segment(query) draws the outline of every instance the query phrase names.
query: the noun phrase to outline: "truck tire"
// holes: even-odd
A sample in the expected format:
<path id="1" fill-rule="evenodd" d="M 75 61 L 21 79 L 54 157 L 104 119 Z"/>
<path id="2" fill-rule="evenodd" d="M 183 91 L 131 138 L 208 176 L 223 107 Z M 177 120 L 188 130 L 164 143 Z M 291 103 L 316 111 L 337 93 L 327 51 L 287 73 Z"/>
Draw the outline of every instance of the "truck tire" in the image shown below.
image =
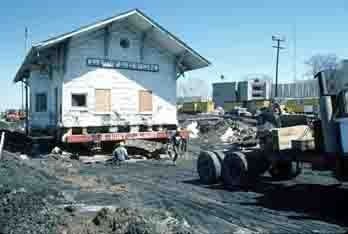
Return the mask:
<path id="1" fill-rule="evenodd" d="M 248 168 L 248 164 L 244 154 L 240 152 L 229 152 L 231 153 L 227 153 L 224 159 L 222 166 L 222 178 L 224 185 L 227 189 L 237 189 L 244 185 L 247 177 Z"/>
<path id="2" fill-rule="evenodd" d="M 197 162 L 197 169 L 201 182 L 205 184 L 214 184 L 218 182 L 219 182 L 221 175 L 221 164 L 219 158 L 216 153 L 210 152 L 212 151 L 201 151 Z"/>
<path id="3" fill-rule="evenodd" d="M 279 161 L 273 162 L 273 163 L 270 169 L 269 170 L 269 174 L 276 180 L 289 180 L 294 178 L 300 174 L 302 170 L 298 163 L 294 163 L 291 161 L 285 160 L 281 160 Z"/>

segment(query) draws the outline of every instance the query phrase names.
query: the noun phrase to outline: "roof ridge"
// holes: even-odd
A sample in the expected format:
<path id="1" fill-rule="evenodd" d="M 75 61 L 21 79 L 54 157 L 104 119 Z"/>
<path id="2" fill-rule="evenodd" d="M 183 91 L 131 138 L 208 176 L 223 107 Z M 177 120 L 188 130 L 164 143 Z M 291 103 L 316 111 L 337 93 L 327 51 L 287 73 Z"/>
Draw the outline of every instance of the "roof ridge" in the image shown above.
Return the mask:
<path id="1" fill-rule="evenodd" d="M 133 8 L 133 9 L 114 15 L 110 17 L 105 18 L 83 26 L 78 27 L 75 29 L 65 33 L 58 34 L 45 40 L 38 42 L 33 45 L 33 47 L 38 47 L 48 42 L 68 35 L 79 31 L 93 26 L 97 24 L 105 22 L 121 16 L 124 15 L 134 12 L 137 12 L 143 14 L 138 8 Z"/>

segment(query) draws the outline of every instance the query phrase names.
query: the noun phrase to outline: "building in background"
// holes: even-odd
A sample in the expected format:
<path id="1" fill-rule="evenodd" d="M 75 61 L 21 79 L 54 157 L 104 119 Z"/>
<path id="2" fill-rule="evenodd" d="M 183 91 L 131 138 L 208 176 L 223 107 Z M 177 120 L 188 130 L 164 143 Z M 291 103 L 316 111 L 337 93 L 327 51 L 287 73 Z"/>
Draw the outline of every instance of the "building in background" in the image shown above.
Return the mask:
<path id="1" fill-rule="evenodd" d="M 223 107 L 223 106 L 225 102 L 236 102 L 237 100 L 236 86 L 236 82 L 222 82 L 218 83 L 213 83 L 213 101 L 216 107 L 217 106 Z"/>
<path id="2" fill-rule="evenodd" d="M 290 83 L 284 83 L 278 84 L 278 98 L 280 99 L 295 98 L 307 98 L 318 97 L 319 93 L 318 81 L 314 79 L 310 79 L 312 80 L 301 80 Z M 272 98 L 276 97 L 275 96 L 275 84 L 272 84 Z"/>
<path id="3" fill-rule="evenodd" d="M 267 79 L 263 79 L 255 78 L 249 80 L 238 82 L 238 99 L 240 102 L 258 100 L 266 100 L 270 99 L 271 95 L 271 81 Z"/>

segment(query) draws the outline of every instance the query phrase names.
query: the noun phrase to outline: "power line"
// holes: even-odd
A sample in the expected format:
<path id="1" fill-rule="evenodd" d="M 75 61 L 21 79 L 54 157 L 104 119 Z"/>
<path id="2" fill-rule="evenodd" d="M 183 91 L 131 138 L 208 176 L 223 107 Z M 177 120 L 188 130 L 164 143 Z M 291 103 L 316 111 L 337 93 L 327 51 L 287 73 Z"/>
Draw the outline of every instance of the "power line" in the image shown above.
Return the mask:
<path id="1" fill-rule="evenodd" d="M 24 52 L 25 56 L 24 54 L 25 57 L 27 52 L 28 34 L 28 29 L 29 28 L 25 27 L 24 38 Z M 23 112 L 24 108 L 24 82 L 21 82 L 21 99 L 22 97 L 21 109 Z"/>

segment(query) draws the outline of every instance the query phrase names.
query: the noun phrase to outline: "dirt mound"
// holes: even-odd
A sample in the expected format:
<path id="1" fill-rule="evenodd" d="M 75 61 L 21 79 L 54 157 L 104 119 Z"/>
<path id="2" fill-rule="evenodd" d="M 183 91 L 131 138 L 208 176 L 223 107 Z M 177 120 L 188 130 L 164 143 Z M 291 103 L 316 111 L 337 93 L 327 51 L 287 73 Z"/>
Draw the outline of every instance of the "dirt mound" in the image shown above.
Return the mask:
<path id="1" fill-rule="evenodd" d="M 0 202 L 0 233 L 6 234 L 9 233 L 19 233 L 42 234 L 51 234 L 57 233 L 56 228 L 60 222 L 61 212 L 52 205 L 49 201 L 42 197 L 42 194 L 28 192 L 23 188 L 16 190 L 9 191 L 9 188 L 2 188 L 0 192 L 1 201 Z"/>
<path id="2" fill-rule="evenodd" d="M 177 234 L 188 234 L 192 233 L 185 227 L 185 223 L 181 223 L 176 219 L 169 216 L 167 212 L 150 211 L 146 212 L 128 208 L 117 208 L 113 210 L 107 208 L 103 208 L 92 218 L 87 217 L 81 218 L 77 218 L 74 214 L 67 223 L 60 228 L 62 233 L 87 234 L 103 234 L 107 233 L 114 234 Z"/>
<path id="3" fill-rule="evenodd" d="M 11 191 L 17 189 L 23 188 L 27 191 L 31 192 L 42 193 L 44 197 L 49 195 L 56 196 L 59 192 L 56 188 L 59 183 L 56 179 L 56 177 L 37 169 L 36 167 L 29 165 L 30 161 L 22 161 L 18 159 L 12 154 L 5 152 L 3 154 L 3 158 L 0 162 L 0 183 L 4 189 L 5 187 Z"/>
<path id="4" fill-rule="evenodd" d="M 64 201 L 64 198 L 56 187 L 58 183 L 55 178 L 47 174 L 37 170 L 26 163 L 15 158 L 14 156 L 4 151 L 3 158 L 0 162 L 0 234 L 15 233 L 45 234 L 56 233 L 55 228 L 59 222 L 61 215 L 60 211 L 52 204 Z"/>

